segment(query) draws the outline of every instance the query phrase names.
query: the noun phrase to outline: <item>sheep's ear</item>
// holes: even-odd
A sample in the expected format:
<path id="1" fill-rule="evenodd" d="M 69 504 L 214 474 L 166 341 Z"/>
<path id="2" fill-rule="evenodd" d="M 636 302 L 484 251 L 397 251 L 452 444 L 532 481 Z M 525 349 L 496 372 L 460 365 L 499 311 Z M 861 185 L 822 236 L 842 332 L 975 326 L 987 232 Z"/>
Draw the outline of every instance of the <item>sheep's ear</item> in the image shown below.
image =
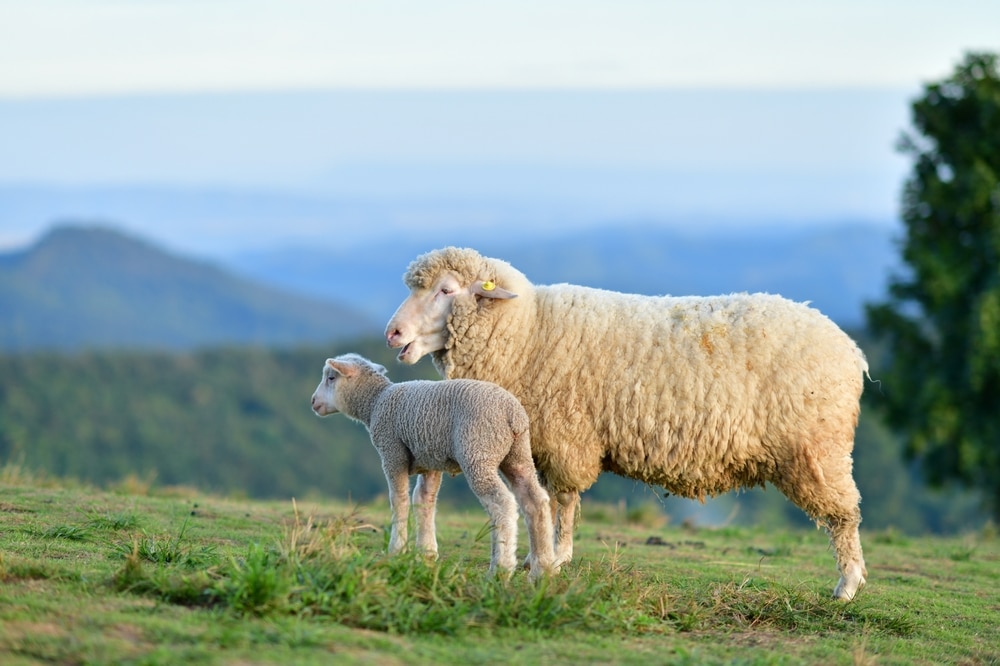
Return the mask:
<path id="1" fill-rule="evenodd" d="M 491 280 L 482 281 L 478 280 L 473 282 L 470 288 L 473 294 L 484 298 L 501 299 L 508 299 L 517 298 L 516 294 L 496 285 L 496 283 Z"/>

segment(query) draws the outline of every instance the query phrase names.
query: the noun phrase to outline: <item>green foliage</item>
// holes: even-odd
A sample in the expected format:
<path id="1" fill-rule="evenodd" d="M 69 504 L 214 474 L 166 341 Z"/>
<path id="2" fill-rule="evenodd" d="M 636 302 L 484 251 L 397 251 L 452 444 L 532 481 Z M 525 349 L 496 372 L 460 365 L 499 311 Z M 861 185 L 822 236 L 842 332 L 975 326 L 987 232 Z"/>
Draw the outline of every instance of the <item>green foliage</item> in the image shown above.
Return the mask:
<path id="1" fill-rule="evenodd" d="M 662 589 L 668 584 L 631 565 L 623 565 L 618 554 L 609 561 L 572 568 L 572 572 L 530 584 L 523 574 L 507 580 L 487 575 L 480 565 L 453 555 L 434 562 L 412 552 L 389 558 L 366 550 L 379 541 L 351 527 L 350 521 L 337 518 L 331 526 L 310 525 L 318 532 L 303 539 L 303 529 L 272 548 L 252 543 L 241 557 L 231 557 L 225 567 L 208 559 L 206 570 L 194 571 L 165 567 L 142 569 L 139 558 L 129 557 L 115 578 L 119 588 L 171 603 L 222 609 L 240 616 L 275 616 L 326 617 L 345 626 L 404 635 L 440 634 L 454 636 L 482 630 L 514 629 L 544 636 L 568 630 L 608 632 L 660 633 L 670 628 L 680 632 L 766 627 L 783 631 L 852 631 L 857 624 L 889 636 L 910 636 L 916 628 L 912 619 L 902 614 L 834 602 L 805 589 L 747 577 L 739 583 L 715 583 L 707 590 L 683 590 L 671 595 L 650 595 L 650 589 Z M 756 559 L 791 556 L 789 548 L 745 548 Z M 161 561 L 156 564 L 178 566 L 177 561 Z"/>
<path id="2" fill-rule="evenodd" d="M 19 475 L 30 469 L 107 486 L 133 476 L 154 479 L 159 486 L 186 486 L 261 497 L 300 497 L 317 494 L 368 499 L 387 492 L 379 458 L 364 428 L 342 416 L 319 419 L 308 405 L 326 357 L 357 350 L 392 367 L 394 379 L 434 376 L 430 365 L 415 369 L 397 364 L 382 342 L 371 340 L 354 344 L 276 351 L 257 349 L 209 349 L 188 354 L 121 352 L 92 352 L 71 356 L 48 353 L 0 357 L 0 461 L 17 462 Z M 445 483 L 445 496 L 466 485 Z"/>
<path id="3" fill-rule="evenodd" d="M 131 536 L 129 540 L 116 542 L 113 547 L 114 551 L 125 558 L 127 562 L 136 561 L 146 561 L 159 564 L 172 564 L 191 567 L 199 566 L 210 559 L 214 549 L 210 546 L 199 548 L 194 548 L 185 542 L 185 532 L 189 522 L 185 521 L 176 535 L 150 536 L 144 533 Z"/>
<path id="4" fill-rule="evenodd" d="M 414 552 L 388 558 L 363 550 L 378 542 L 365 535 L 360 541 L 355 537 L 363 530 L 340 517 L 325 525 L 300 525 L 296 515 L 296 526 L 286 537 L 286 541 L 269 547 L 254 542 L 242 556 L 233 556 L 224 564 L 207 557 L 201 565 L 207 569 L 192 572 L 190 563 L 166 558 L 153 563 L 172 566 L 145 569 L 142 562 L 151 560 L 133 551 L 115 577 L 118 588 L 185 605 L 223 608 L 238 615 L 262 616 L 289 615 L 326 617 L 347 626 L 400 634 L 459 634 L 474 628 L 505 627 L 551 632 L 562 627 L 609 626 L 635 611 L 618 604 L 620 588 L 614 588 L 594 572 L 569 582 L 545 581 L 532 586 L 523 575 L 510 582 L 489 575 L 477 565 L 453 556 L 435 563 Z M 185 571 L 175 568 L 186 563 Z"/>
<path id="5" fill-rule="evenodd" d="M 262 615 L 272 610 L 280 610 L 292 586 L 291 578 L 283 567 L 279 567 L 277 554 L 256 544 L 250 546 L 245 557 L 240 560 L 232 558 L 227 581 L 219 586 L 224 602 L 237 613 Z"/>
<path id="6" fill-rule="evenodd" d="M 105 530 L 127 530 L 139 527 L 140 522 L 139 518 L 132 509 L 128 511 L 107 512 L 91 515 L 88 521 L 88 525 L 94 528 Z"/>
<path id="7" fill-rule="evenodd" d="M 90 531 L 85 527 L 74 525 L 55 525 L 45 530 L 43 536 L 50 538 L 58 538 L 70 540 L 81 541 L 88 539 L 90 536 Z"/>
<path id="8" fill-rule="evenodd" d="M 906 452 L 921 462 L 930 482 L 941 485 L 953 480 L 981 490 L 994 516 L 1000 518 L 1000 422 L 995 415 L 1000 394 L 1000 68 L 995 54 L 970 53 L 948 79 L 927 85 L 922 96 L 912 104 L 914 133 L 903 137 L 900 149 L 914 158 L 913 170 L 902 195 L 902 215 L 906 230 L 901 252 L 909 271 L 892 279 L 888 301 L 868 307 L 869 326 L 891 351 L 884 366 L 872 369 L 874 375 L 883 377 L 884 398 L 871 402 L 886 414 L 890 425 L 907 433 Z"/>
<path id="9" fill-rule="evenodd" d="M 0 482 L 35 485 L 69 477 L 131 494 L 198 489 L 261 498 L 325 496 L 368 501 L 386 495 L 386 486 L 379 459 L 364 428 L 342 416 L 316 418 L 308 405 L 325 357 L 355 350 L 387 366 L 394 380 L 436 377 L 431 365 L 402 366 L 380 340 L 372 339 L 330 347 L 281 350 L 222 348 L 185 353 L 92 352 L 78 355 L 40 354 L 0 356 L 0 461 L 8 461 L 0 471 Z M 952 533 L 983 521 L 971 496 L 954 492 L 929 493 L 914 470 L 901 461 L 901 443 L 872 409 L 862 412 L 855 450 L 855 475 L 862 493 L 866 528 L 895 528 L 911 534 L 928 531 Z M 704 505 L 675 498 L 663 499 L 655 490 L 632 480 L 605 474 L 585 495 L 585 500 L 616 506 L 617 518 L 653 527 L 670 520 L 710 524 L 811 525 L 804 513 L 773 488 L 728 494 Z M 131 532 L 142 526 L 141 517 L 128 508 L 89 515 L 88 527 Z M 441 493 L 443 503 L 480 508 L 462 477 L 446 480 Z M 885 352 L 858 335 L 874 366 Z M 881 399 L 880 385 L 870 383 L 865 392 L 875 399 Z"/>

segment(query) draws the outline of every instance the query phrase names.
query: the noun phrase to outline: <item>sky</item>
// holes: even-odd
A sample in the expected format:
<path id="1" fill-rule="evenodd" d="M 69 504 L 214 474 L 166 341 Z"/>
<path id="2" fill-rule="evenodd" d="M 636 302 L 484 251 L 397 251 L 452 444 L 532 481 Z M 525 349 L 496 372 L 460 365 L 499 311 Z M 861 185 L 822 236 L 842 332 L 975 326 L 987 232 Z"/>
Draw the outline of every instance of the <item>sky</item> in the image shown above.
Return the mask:
<path id="1" fill-rule="evenodd" d="M 977 0 L 755 0 L 656 1 L 651 0 L 507 0 L 503 2 L 359 0 L 0 0 L 0 96 L 17 97 L 199 91 L 340 88 L 573 88 L 696 87 L 721 88 L 907 87 L 945 75 L 963 49 L 996 49 L 1000 41 L 1000 3 Z"/>
<path id="2" fill-rule="evenodd" d="M 219 189 L 378 201 L 380 206 L 413 199 L 503 201 L 504 209 L 472 211 L 483 220 L 544 202 L 564 212 L 522 214 L 523 224 L 582 223 L 572 210 L 607 216 L 737 216 L 753 219 L 892 218 L 906 165 L 893 148 L 921 84 L 947 76 L 966 50 L 1000 50 L 1000 2 L 973 0 L 794 1 L 516 0 L 497 2 L 350 0 L 0 0 L 0 248 L 26 243 L 58 217 L 110 217 L 149 236 L 192 249 L 195 237 L 222 247 L 237 235 L 244 244 L 272 244 L 286 238 L 307 242 L 330 224 L 300 204 L 275 232 L 274 219 L 240 217 L 258 200 L 223 205 L 204 192 Z M 403 210 L 398 207 L 365 217 L 356 227 L 394 230 L 408 219 L 459 219 L 469 211 Z M 120 187 L 169 188 L 144 198 L 120 192 Z M 272 208 L 292 211 L 294 202 L 272 203 Z"/>

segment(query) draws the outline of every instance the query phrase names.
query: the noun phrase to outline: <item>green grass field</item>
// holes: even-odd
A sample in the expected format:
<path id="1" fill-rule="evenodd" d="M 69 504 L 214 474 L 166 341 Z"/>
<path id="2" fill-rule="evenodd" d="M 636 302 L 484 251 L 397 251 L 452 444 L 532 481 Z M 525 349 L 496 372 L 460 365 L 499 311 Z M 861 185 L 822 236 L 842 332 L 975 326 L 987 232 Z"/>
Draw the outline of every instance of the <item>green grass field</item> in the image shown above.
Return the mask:
<path id="1" fill-rule="evenodd" d="M 828 599 L 838 575 L 823 531 L 762 531 L 740 528 L 705 529 L 667 524 L 653 511 L 627 513 L 615 507 L 584 504 L 574 559 L 559 575 L 535 587 L 521 570 L 506 582 L 487 577 L 489 541 L 484 512 L 440 510 L 438 522 L 441 560 L 430 564 L 415 556 L 385 557 L 388 506 L 316 502 L 255 502 L 133 487 L 107 492 L 70 484 L 49 483 L 8 468 L 0 479 L 0 664 L 411 664 L 418 663 L 619 664 L 1000 664 L 1000 542 L 994 529 L 955 538 L 910 538 L 891 532 L 862 532 L 870 582 L 856 601 L 844 604 Z"/>

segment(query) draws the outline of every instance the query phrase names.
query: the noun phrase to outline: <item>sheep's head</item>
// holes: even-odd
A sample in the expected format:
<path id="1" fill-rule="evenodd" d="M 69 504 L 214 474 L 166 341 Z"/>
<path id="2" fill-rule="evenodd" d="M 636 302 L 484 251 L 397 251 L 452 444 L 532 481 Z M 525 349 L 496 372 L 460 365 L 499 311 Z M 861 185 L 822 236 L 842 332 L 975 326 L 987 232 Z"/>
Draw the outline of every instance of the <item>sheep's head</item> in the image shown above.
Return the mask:
<path id="1" fill-rule="evenodd" d="M 426 354 L 445 349 L 448 342 L 448 322 L 456 302 L 473 302 L 480 299 L 503 300 L 515 298 L 516 294 L 497 285 L 495 277 L 478 273 L 472 278 L 466 277 L 458 270 L 442 270 L 433 275 L 415 279 L 415 270 L 412 265 L 406 280 L 411 289 L 411 293 L 398 308 L 386 327 L 386 336 L 388 347 L 401 348 L 397 358 L 406 365 L 415 363 Z"/>
<path id="2" fill-rule="evenodd" d="M 387 371 L 385 367 L 355 354 L 347 354 L 334 358 L 327 359 L 323 369 L 322 379 L 313 394 L 311 400 L 312 409 L 318 416 L 326 416 L 340 412 L 352 417 L 356 416 L 345 398 L 345 387 L 352 382 L 360 380 L 366 375 L 385 375 Z"/>

